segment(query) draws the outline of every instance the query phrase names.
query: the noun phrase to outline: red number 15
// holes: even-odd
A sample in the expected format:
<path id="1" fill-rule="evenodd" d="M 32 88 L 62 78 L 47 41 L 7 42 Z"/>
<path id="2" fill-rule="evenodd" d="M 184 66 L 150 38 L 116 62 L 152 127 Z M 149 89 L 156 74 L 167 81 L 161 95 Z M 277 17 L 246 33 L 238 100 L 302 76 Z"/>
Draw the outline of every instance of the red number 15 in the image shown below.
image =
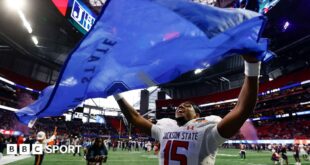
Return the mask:
<path id="1" fill-rule="evenodd" d="M 188 150 L 188 145 L 190 144 L 186 141 L 175 141 L 169 140 L 169 142 L 168 140 L 164 149 L 164 165 L 169 165 L 169 160 L 179 161 L 180 163 L 180 165 L 187 165 L 187 159 L 186 155 L 182 154 L 178 154 L 177 152 L 177 148 L 186 148 L 184 149 Z M 171 153 L 170 151 L 171 148 Z M 170 155 L 170 160 L 169 158 Z"/>

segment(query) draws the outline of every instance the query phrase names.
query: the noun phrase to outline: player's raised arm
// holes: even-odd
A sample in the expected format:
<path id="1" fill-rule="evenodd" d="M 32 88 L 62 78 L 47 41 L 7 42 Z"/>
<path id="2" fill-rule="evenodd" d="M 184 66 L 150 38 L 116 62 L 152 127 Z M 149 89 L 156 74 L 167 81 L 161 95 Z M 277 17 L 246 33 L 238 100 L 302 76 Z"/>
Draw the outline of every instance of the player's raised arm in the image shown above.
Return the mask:
<path id="1" fill-rule="evenodd" d="M 245 61 L 245 76 L 244 83 L 240 92 L 237 103 L 233 110 L 224 117 L 222 121 L 218 124 L 217 128 L 220 135 L 225 138 L 229 138 L 235 135 L 239 130 L 242 126 L 243 124 L 253 112 L 256 103 L 258 91 L 258 78 L 260 71 L 260 63 L 258 60 L 251 56 L 244 55 L 243 57 Z"/>
<path id="2" fill-rule="evenodd" d="M 118 104 L 122 112 L 125 116 L 128 121 L 137 127 L 141 129 L 141 130 L 149 135 L 151 135 L 151 133 L 152 123 L 148 120 L 144 118 L 128 103 L 121 94 L 116 94 L 118 95 L 114 95 L 114 97 Z"/>
<path id="3" fill-rule="evenodd" d="M 56 137 L 57 133 L 57 126 L 55 126 L 54 129 L 53 135 L 55 135 Z"/>
<path id="4" fill-rule="evenodd" d="M 48 143 L 55 140 L 56 139 L 57 131 L 57 126 L 55 126 L 54 129 L 53 135 L 48 139 L 45 141 Z"/>

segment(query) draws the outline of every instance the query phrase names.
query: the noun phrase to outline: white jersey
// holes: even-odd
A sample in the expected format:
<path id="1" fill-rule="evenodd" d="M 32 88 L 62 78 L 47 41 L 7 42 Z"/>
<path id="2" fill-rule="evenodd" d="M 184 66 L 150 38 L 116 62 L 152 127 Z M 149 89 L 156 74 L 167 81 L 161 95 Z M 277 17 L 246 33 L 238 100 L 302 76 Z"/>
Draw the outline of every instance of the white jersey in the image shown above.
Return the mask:
<path id="1" fill-rule="evenodd" d="M 217 151 L 217 147 L 223 143 L 226 139 L 220 136 L 217 129 L 217 123 L 222 120 L 219 116 L 209 116 L 207 117 L 199 118 L 191 120 L 181 127 L 178 126 L 176 121 L 168 118 L 162 119 L 157 122 L 157 124 L 152 126 L 152 137 L 160 141 L 161 146 L 160 151 L 159 161 L 161 165 L 197 165 L 201 164 L 208 165 L 213 165 L 215 162 L 215 158 Z"/>
<path id="2" fill-rule="evenodd" d="M 42 142 L 36 141 L 35 144 L 42 144 L 44 149 L 45 149 L 48 144 L 49 143 L 55 140 L 57 138 L 55 137 L 57 136 L 53 135 L 48 139 L 44 139 Z"/>
<path id="3" fill-rule="evenodd" d="M 301 155 L 307 155 L 306 150 L 305 152 L 304 145 L 302 144 L 299 145 L 299 150 Z"/>

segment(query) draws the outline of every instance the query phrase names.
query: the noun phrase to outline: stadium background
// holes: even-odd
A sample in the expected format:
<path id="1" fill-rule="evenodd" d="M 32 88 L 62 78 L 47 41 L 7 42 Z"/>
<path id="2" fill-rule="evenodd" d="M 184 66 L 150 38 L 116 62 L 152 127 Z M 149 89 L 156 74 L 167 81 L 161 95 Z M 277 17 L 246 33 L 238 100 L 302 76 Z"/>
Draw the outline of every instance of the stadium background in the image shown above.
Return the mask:
<path id="1" fill-rule="evenodd" d="M 81 139 L 89 139 L 99 136 L 111 141 L 106 141 L 107 145 L 117 144 L 120 148 L 115 152 L 110 151 L 108 164 L 120 164 L 126 162 L 134 164 L 157 164 L 158 161 L 152 152 L 143 151 L 144 142 L 153 141 L 130 124 L 124 119 L 115 103 L 109 99 L 94 99 L 86 101 L 78 107 L 70 110 L 62 116 L 50 118 L 39 119 L 34 128 L 30 129 L 16 122 L 13 112 L 33 102 L 38 96 L 40 91 L 57 80 L 59 72 L 67 56 L 77 43 L 90 28 L 99 12 L 104 0 L 29 0 L 24 4 L 20 1 L 3 1 L 0 6 L 0 68 L 0 133 L 4 134 L 6 141 L 12 143 L 17 142 L 21 134 L 26 142 L 40 130 L 44 130 L 49 136 L 52 132 L 54 127 L 58 126 L 58 137 L 56 143 L 71 143 L 73 137 L 77 136 Z M 270 49 L 277 54 L 263 65 L 260 78 L 260 91 L 258 103 L 255 112 L 251 118 L 253 124 L 257 131 L 257 136 L 253 135 L 238 134 L 221 148 L 216 164 L 272 164 L 270 148 L 276 148 L 276 144 L 287 144 L 288 149 L 292 150 L 294 144 L 304 143 L 306 151 L 310 138 L 310 70 L 309 66 L 310 58 L 310 18 L 308 17 L 310 4 L 307 0 L 289 0 L 271 1 L 263 0 L 260 6 L 261 10 L 267 16 L 269 20 L 263 35 L 271 39 Z M 136 91 L 127 94 L 131 103 L 144 116 L 153 120 L 165 117 L 174 117 L 174 108 L 184 100 L 192 100 L 201 107 L 203 116 L 208 115 L 214 115 L 225 116 L 234 105 L 242 83 L 243 75 L 243 62 L 240 57 L 234 56 L 214 66 L 202 68 L 187 73 L 169 83 L 156 87 Z M 63 164 L 84 164 L 86 160 L 70 155 L 55 155 L 47 155 L 44 164 L 59 162 Z M 136 141 L 142 146 L 139 151 L 123 152 L 121 142 Z M 247 159 L 241 161 L 238 155 L 239 144 L 246 144 L 248 152 Z M 33 164 L 33 158 L 27 158 L 11 164 Z M 258 140 L 259 144 L 253 146 L 249 140 Z M 289 158 L 290 163 L 295 162 L 290 151 Z M 301 164 L 310 164 L 305 158 Z M 12 159 L 17 159 L 23 156 L 12 156 Z M 77 18 L 82 11 L 82 19 Z M 262 151 L 256 152 L 260 146 Z"/>

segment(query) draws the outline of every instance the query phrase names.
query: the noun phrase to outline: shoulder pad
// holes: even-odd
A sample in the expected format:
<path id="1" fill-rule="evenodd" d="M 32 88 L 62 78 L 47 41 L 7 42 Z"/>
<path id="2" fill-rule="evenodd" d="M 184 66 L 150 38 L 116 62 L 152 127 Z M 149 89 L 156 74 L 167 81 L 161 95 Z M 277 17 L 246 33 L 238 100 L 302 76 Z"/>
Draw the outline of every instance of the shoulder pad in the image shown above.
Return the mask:
<path id="1" fill-rule="evenodd" d="M 177 125 L 177 122 L 175 120 L 168 118 L 165 118 L 158 120 L 156 124 L 156 125 L 161 126 L 173 125 Z"/>

